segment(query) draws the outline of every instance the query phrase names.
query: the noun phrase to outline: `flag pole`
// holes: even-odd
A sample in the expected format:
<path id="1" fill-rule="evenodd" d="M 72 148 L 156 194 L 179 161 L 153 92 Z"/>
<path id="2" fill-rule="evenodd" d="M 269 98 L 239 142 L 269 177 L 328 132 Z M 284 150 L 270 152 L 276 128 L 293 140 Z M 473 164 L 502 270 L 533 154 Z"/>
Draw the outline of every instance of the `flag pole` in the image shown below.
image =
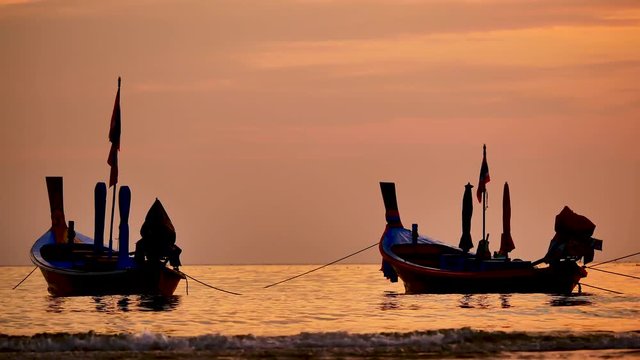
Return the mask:
<path id="1" fill-rule="evenodd" d="M 114 105 L 114 114 L 113 112 L 110 126 L 109 139 L 112 143 L 112 147 L 110 153 L 108 162 L 111 167 L 110 180 L 110 187 L 113 182 L 113 188 L 112 205 L 110 222 L 109 243 L 109 248 L 108 255 L 111 259 L 113 251 L 113 228 L 115 208 L 117 184 L 117 174 L 118 168 L 117 154 L 119 150 L 121 126 L 120 123 L 120 106 L 119 102 L 121 82 L 121 77 L 118 77 L 118 87 L 116 99 L 116 103 Z"/>
<path id="2" fill-rule="evenodd" d="M 486 144 L 483 144 L 483 158 L 481 167 L 478 187 L 477 194 L 478 201 L 482 203 L 482 236 L 483 234 L 482 240 L 487 240 L 486 236 L 486 218 L 487 200 L 487 196 L 486 183 L 490 182 L 489 170 L 486 158 Z"/>

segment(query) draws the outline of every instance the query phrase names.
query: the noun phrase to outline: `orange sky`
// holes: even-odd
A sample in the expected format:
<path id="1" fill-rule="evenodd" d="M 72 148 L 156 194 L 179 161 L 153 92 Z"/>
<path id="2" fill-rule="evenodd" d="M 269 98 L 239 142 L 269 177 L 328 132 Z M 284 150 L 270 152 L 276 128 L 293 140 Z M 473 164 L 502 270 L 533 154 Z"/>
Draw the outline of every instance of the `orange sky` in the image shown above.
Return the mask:
<path id="1" fill-rule="evenodd" d="M 0 1 L 0 99 L 1 119 L 0 236 L 6 248 L 0 253 L 0 264 L 27 264 L 30 246 L 50 225 L 44 176 L 64 175 L 66 220 L 75 220 L 78 231 L 93 234 L 93 189 L 96 181 L 108 181 L 108 129 L 118 76 L 122 76 L 123 135 L 120 157 L 120 184 L 132 187 L 131 232 L 135 243 L 142 219 L 156 196 L 163 202 L 176 227 L 184 263 L 325 263 L 378 241 L 384 227 L 384 213 L 378 181 L 396 181 L 400 210 L 405 226 L 418 222 L 421 232 L 456 245 L 460 237 L 461 198 L 467 181 L 477 186 L 483 143 L 487 143 L 490 174 L 487 226 L 493 251 L 500 245 L 502 184 L 508 180 L 511 189 L 514 256 L 533 260 L 543 256 L 553 233 L 554 216 L 566 205 L 597 223 L 596 236 L 605 240 L 603 253 L 596 254 L 596 262 L 640 250 L 637 224 L 640 217 L 640 7 L 636 1 L 376 0 L 118 1 Z M 476 202 L 472 231 L 475 244 L 481 236 L 481 208 Z M 375 248 L 352 260 L 356 262 L 378 262 L 379 256 Z"/>

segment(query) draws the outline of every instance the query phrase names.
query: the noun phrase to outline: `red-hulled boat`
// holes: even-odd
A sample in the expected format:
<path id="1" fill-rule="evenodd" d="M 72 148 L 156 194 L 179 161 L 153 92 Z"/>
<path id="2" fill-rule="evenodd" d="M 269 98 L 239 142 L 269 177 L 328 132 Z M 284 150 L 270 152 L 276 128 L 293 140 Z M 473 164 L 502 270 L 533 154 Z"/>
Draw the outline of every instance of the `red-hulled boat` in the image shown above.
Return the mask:
<path id="1" fill-rule="evenodd" d="M 386 213 L 387 224 L 379 244 L 379 249 L 383 259 L 382 269 L 385 276 L 393 282 L 402 279 L 407 293 L 557 293 L 564 294 L 571 293 L 578 283 L 588 273 L 576 263 L 583 255 L 587 263 L 593 256 L 593 248 L 601 250 L 601 241 L 591 238 L 592 230 L 586 239 L 574 237 L 568 240 L 557 234 L 546 257 L 536 262 L 511 260 L 506 257 L 496 258 L 482 258 L 473 253 L 466 252 L 461 249 L 424 236 L 418 236 L 416 226 L 412 230 L 404 229 L 399 214 L 394 183 L 380 182 Z M 587 242 L 580 253 L 576 253 L 575 241 Z M 570 214 L 564 210 L 556 219 L 556 231 L 559 231 L 558 221 L 562 214 Z M 582 218 L 581 216 L 571 212 L 575 216 Z M 567 234 L 563 231 L 558 233 Z"/>

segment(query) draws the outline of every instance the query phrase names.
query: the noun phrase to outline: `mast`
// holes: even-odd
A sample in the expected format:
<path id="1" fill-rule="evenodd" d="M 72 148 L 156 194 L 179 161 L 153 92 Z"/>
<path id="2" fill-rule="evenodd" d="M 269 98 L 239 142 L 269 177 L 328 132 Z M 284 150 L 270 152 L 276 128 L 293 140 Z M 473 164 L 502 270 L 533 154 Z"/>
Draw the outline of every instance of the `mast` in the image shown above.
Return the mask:
<path id="1" fill-rule="evenodd" d="M 121 80 L 122 78 L 118 77 L 118 88 L 113 111 L 110 123 L 109 140 L 112 143 L 107 162 L 111 167 L 110 172 L 109 187 L 113 186 L 113 192 L 111 214 L 109 238 L 109 245 L 108 254 L 111 258 L 113 250 L 113 228 L 115 208 L 116 194 L 118 178 L 118 152 L 120 148 L 121 126 L 120 94 Z"/>
<path id="2" fill-rule="evenodd" d="M 479 182 L 477 192 L 477 197 L 478 201 L 482 203 L 483 216 L 482 217 L 483 236 L 482 240 L 486 240 L 486 220 L 487 198 L 487 194 L 486 185 L 490 180 L 489 170 L 487 161 L 486 156 L 486 146 L 487 145 L 483 144 L 483 158 L 479 178 Z"/>

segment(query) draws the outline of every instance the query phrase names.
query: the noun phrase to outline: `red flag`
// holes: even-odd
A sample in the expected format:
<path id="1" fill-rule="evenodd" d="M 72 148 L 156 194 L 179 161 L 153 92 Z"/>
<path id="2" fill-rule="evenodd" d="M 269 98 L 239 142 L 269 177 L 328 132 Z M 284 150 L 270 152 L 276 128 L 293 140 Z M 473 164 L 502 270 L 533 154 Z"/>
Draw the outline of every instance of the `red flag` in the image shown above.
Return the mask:
<path id="1" fill-rule="evenodd" d="M 482 194 L 486 192 L 486 185 L 490 180 L 489 170 L 486 158 L 486 145 L 483 145 L 483 159 L 480 172 L 479 181 L 477 192 L 477 198 L 479 202 L 482 202 Z"/>
<path id="2" fill-rule="evenodd" d="M 121 126 L 120 94 L 120 86 L 121 80 L 119 76 L 118 81 L 118 88 L 113 111 L 110 124 L 109 139 L 111 146 L 107 162 L 111 167 L 109 182 L 109 187 L 110 187 L 118 183 L 118 152 L 120 148 Z"/>

